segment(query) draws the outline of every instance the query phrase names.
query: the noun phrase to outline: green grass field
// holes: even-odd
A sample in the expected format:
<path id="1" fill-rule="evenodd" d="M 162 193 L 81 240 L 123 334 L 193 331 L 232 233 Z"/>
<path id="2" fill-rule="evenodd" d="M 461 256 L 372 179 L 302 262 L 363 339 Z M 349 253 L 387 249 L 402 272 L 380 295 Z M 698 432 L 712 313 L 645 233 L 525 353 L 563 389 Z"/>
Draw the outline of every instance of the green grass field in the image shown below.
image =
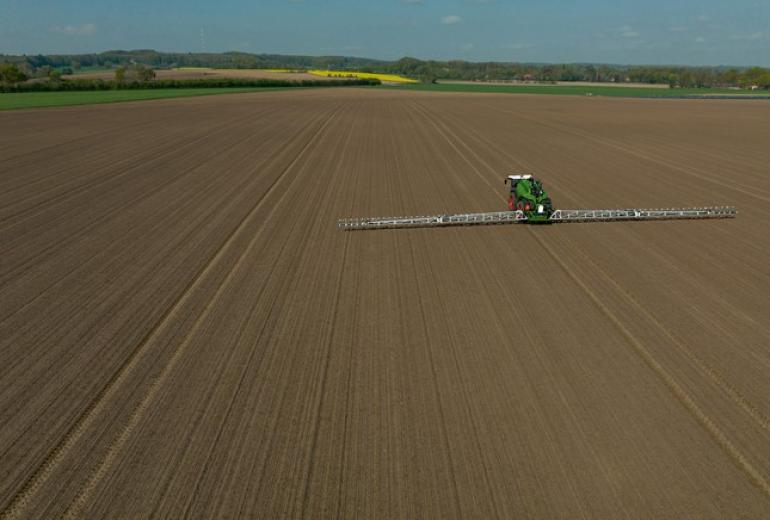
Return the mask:
<path id="1" fill-rule="evenodd" d="M 52 92 L 0 93 L 0 110 L 110 103 L 234 93 L 282 90 L 286 87 L 234 87 L 232 88 L 200 88 L 116 90 L 94 91 Z M 625 97 L 670 97 L 723 95 L 747 97 L 757 96 L 767 98 L 770 94 L 765 91 L 755 94 L 727 89 L 663 89 L 635 87 L 570 86 L 468 84 L 407 84 L 409 85 L 367 87 L 363 88 L 385 88 L 427 91 L 505 93 L 528 94 L 582 95 Z"/>
<path id="2" fill-rule="evenodd" d="M 121 102 L 196 96 L 249 92 L 283 90 L 281 87 L 254 87 L 250 88 L 211 88 L 124 90 L 53 92 L 0 93 L 0 110 L 94 104 Z"/>
<path id="3" fill-rule="evenodd" d="M 489 84 L 460 84 L 440 83 L 438 84 L 413 84 L 397 86 L 385 86 L 380 88 L 392 88 L 414 90 L 454 92 L 474 92 L 497 93 L 572 95 L 583 95 L 625 97 L 669 97 L 673 98 L 685 96 L 705 96 L 722 95 L 750 97 L 754 95 L 760 95 L 769 96 L 770 92 L 753 94 L 745 91 L 739 91 L 721 88 L 687 88 L 665 89 L 642 87 L 583 86 L 551 85 L 511 85 Z"/>

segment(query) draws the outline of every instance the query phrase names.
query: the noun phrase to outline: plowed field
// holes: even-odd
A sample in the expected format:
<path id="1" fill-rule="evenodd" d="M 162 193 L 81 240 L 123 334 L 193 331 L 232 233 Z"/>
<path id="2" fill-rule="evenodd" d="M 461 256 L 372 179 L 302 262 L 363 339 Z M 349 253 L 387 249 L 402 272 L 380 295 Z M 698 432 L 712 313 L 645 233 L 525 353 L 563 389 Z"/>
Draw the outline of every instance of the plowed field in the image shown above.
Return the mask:
<path id="1" fill-rule="evenodd" d="M 642 100 L 326 89 L 319 91 L 258 93 L 0 114 L 0 510 L 6 518 L 232 518 L 770 518 L 770 104 L 763 101 Z M 335 229 L 337 217 L 503 210 L 505 174 L 527 172 L 540 176 L 558 208 L 738 205 L 735 220 L 480 227 L 348 232 Z"/>

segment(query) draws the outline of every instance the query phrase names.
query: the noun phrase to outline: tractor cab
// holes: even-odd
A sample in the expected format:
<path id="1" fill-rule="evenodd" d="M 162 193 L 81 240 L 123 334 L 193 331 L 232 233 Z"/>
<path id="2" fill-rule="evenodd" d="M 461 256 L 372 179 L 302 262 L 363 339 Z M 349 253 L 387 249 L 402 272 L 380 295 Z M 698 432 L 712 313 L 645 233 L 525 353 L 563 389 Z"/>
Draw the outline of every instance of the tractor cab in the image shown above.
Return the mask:
<path id="1" fill-rule="evenodd" d="M 542 186 L 542 183 L 531 175 L 526 174 L 524 175 L 510 175 L 505 179 L 505 183 L 510 184 L 510 193 L 508 201 L 508 206 L 509 210 L 514 211 L 518 210 L 523 212 L 529 221 L 536 222 L 538 221 L 547 222 L 553 211 L 552 203 Z"/>

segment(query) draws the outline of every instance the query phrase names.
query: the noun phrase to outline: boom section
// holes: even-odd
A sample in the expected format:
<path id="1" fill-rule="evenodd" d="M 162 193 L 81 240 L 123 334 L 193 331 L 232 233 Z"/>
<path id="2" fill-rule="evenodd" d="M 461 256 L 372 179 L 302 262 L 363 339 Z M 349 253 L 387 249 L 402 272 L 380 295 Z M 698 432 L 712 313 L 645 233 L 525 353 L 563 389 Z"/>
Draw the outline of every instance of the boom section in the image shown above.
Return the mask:
<path id="1" fill-rule="evenodd" d="M 452 226 L 475 225 L 508 224 L 526 222 L 527 218 L 522 211 L 505 211 L 501 212 L 473 213 L 445 215 L 419 216 L 387 217 L 340 219 L 337 224 L 339 229 L 348 230 L 403 228 L 436 227 Z"/>
<path id="2" fill-rule="evenodd" d="M 524 211 L 512 211 L 421 216 L 357 218 L 339 219 L 337 225 L 339 229 L 346 230 L 385 229 L 481 225 L 528 223 L 528 219 Z M 738 211 L 733 207 L 703 207 L 699 208 L 635 209 L 578 209 L 554 210 L 545 223 L 605 222 L 609 221 L 697 219 L 734 218 Z"/>
<path id="3" fill-rule="evenodd" d="M 701 208 L 677 208 L 655 209 L 577 209 L 555 210 L 550 217 L 549 222 L 587 222 L 633 220 L 658 220 L 732 218 L 736 216 L 737 210 L 733 207 L 703 207 Z"/>

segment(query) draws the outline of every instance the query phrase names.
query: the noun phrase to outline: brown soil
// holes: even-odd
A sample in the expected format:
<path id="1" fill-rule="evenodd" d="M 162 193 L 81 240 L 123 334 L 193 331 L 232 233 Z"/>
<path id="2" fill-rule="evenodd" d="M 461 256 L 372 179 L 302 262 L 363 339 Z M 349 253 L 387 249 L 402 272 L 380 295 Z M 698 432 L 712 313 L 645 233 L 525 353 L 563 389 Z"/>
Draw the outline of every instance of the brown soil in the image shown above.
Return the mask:
<path id="1" fill-rule="evenodd" d="M 392 518 L 768 518 L 770 514 L 770 232 L 770 146 L 770 105 L 761 101 L 644 100 L 326 89 L 298 92 L 274 92 L 4 113 L 0 123 L 0 397 L 0 510 L 9 518 L 101 517 Z M 528 171 L 542 178 L 558 207 L 650 207 L 736 205 L 741 213 L 735 220 L 417 229 L 345 233 L 334 227 L 338 217 L 504 209 L 504 175 Z"/>

